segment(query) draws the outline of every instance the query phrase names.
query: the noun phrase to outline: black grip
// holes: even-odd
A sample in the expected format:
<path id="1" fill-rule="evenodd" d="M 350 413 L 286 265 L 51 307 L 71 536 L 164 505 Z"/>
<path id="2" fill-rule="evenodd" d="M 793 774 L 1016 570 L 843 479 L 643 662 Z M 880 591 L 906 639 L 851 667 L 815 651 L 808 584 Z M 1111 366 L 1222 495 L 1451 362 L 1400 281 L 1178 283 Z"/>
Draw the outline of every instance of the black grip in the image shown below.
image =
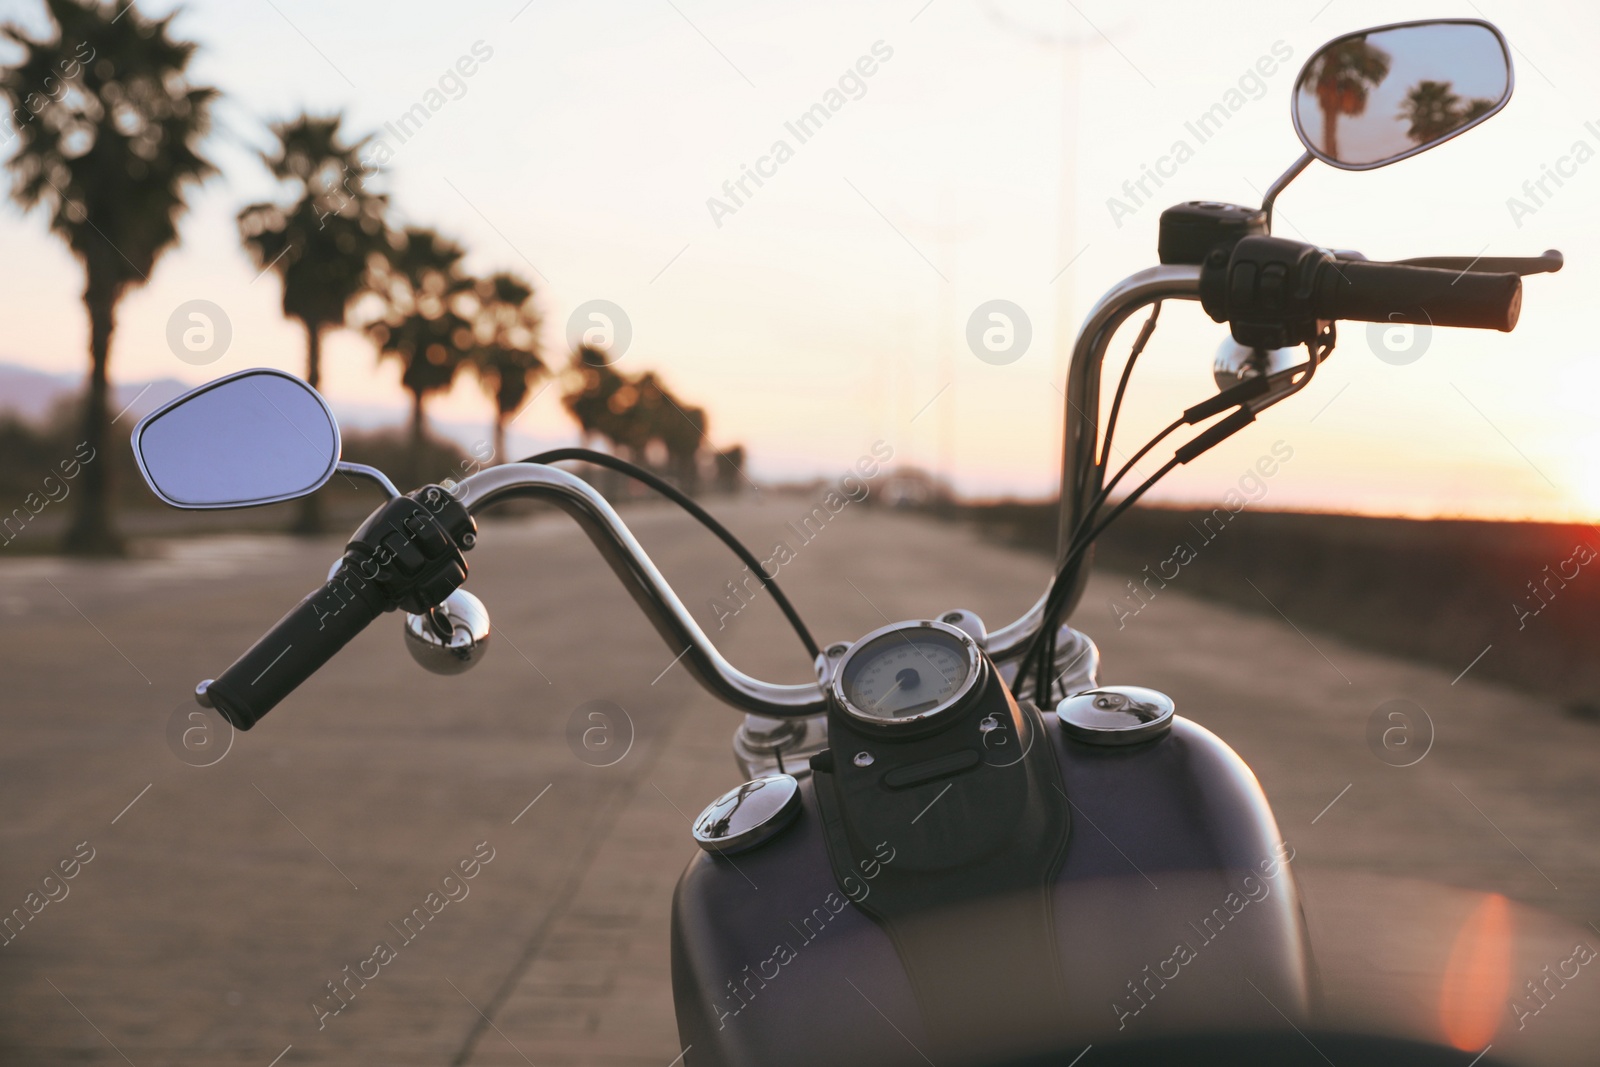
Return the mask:
<path id="1" fill-rule="evenodd" d="M 1316 281 L 1315 309 L 1318 318 L 1418 324 L 1512 331 L 1520 314 L 1522 285 L 1519 274 L 1444 270 L 1405 264 L 1340 260 L 1323 263 Z"/>
<path id="2" fill-rule="evenodd" d="M 301 601 L 217 679 L 195 692 L 201 703 L 215 707 L 236 729 L 247 730 L 329 660 L 378 616 L 397 607 L 419 614 L 442 602 L 467 579 L 466 563 L 462 554 L 476 543 L 476 524 L 463 506 L 443 487 L 430 485 L 384 503 L 367 518 L 353 536 L 337 569 L 324 586 Z"/>
<path id="3" fill-rule="evenodd" d="M 366 581 L 348 567 L 343 567 L 321 588 L 306 597 L 206 688 L 206 697 L 232 726 L 246 731 L 328 661 L 385 610 L 384 600 L 372 582 Z"/>

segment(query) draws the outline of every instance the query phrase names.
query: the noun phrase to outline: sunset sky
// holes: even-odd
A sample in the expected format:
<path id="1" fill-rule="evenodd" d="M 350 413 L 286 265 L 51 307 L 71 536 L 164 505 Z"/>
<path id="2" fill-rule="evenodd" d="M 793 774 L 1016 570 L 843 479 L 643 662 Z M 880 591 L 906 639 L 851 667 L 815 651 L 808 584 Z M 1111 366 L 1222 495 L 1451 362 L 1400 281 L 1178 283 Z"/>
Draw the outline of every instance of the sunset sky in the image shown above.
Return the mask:
<path id="1" fill-rule="evenodd" d="M 466 243 L 472 270 L 523 272 L 537 287 L 550 354 L 563 360 L 568 315 L 592 298 L 621 305 L 634 327 L 624 369 L 658 369 L 679 394 L 708 408 L 715 442 L 746 444 L 757 477 L 841 474 L 881 438 L 905 461 L 948 472 L 967 495 L 1049 494 L 1057 479 L 1065 355 L 1080 317 L 1117 280 L 1156 261 L 1157 216 L 1165 205 L 1199 197 L 1251 204 L 1299 152 L 1288 112 L 1294 73 L 1324 39 L 1368 25 L 1437 15 L 1491 18 L 1516 49 L 1516 94 L 1500 116 L 1433 152 L 1373 173 L 1341 173 L 1315 163 L 1280 199 L 1276 232 L 1372 256 L 1567 254 L 1566 271 L 1527 280 L 1522 322 L 1512 335 L 1435 330 L 1421 359 L 1403 366 L 1378 360 L 1362 324 L 1345 325 L 1337 351 L 1307 391 L 1165 483 L 1165 500 L 1217 500 L 1278 439 L 1293 447 L 1261 505 L 1405 514 L 1600 518 L 1600 353 L 1587 320 L 1600 270 L 1600 99 L 1600 6 L 1495 0 L 1454 4 L 1307 0 L 1211 4 L 946 0 L 793 4 L 696 0 L 483 0 L 442 6 L 433 0 L 190 0 L 175 31 L 202 44 L 192 77 L 224 92 L 207 150 L 224 174 L 204 187 L 182 227 L 183 243 L 120 308 L 113 377 L 205 379 L 257 364 L 303 371 L 303 334 L 281 317 L 276 276 L 257 278 L 232 221 L 242 204 L 276 195 L 254 154 L 269 143 L 265 122 L 300 111 L 344 111 L 353 132 L 384 132 L 393 152 L 382 180 L 403 223 L 435 226 Z M 81 271 L 38 214 L 0 209 L 0 361 L 75 373 L 87 365 Z M 1193 306 L 1169 307 L 1136 381 L 1120 440 L 1126 451 L 1211 390 L 1210 361 L 1225 332 Z M 405 405 L 395 366 L 376 367 L 372 345 L 348 330 L 327 344 L 325 390 L 335 403 Z M 233 346 L 216 364 L 194 368 L 165 344 L 168 315 L 192 298 L 218 303 L 232 320 Z M 1017 303 L 1032 320 L 1033 344 L 1021 359 L 998 367 L 975 358 L 964 338 L 972 310 L 993 298 Z M 469 377 L 431 409 L 440 423 L 487 423 L 490 406 Z M 1136 202 L 1125 188 L 1183 139 L 1193 151 L 1153 197 Z M 538 438 L 569 438 L 573 432 L 551 390 L 517 424 Z M 1217 134 L 1198 144 L 1185 125 L 1234 91 L 1245 101 Z M 1523 190 L 1583 141 L 1589 150 L 1541 204 Z M 802 142 L 787 126 L 836 89 L 846 102 Z M 403 143 L 386 128 L 437 89 L 445 102 Z M 0 17 L 43 31 L 42 3 L 0 0 Z M 768 175 L 734 206 L 723 187 L 758 165 Z M 1286 54 L 1268 78 L 1254 74 L 1259 59 Z M 446 74 L 476 54 L 470 78 Z"/>

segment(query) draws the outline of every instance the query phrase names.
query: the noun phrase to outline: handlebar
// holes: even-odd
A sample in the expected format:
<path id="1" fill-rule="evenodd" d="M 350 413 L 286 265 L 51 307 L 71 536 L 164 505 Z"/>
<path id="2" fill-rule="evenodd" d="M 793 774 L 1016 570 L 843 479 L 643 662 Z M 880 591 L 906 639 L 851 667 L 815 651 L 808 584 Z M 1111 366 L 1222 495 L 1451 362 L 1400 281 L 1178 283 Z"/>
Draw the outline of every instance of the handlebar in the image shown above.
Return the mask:
<path id="1" fill-rule="evenodd" d="M 1215 321 L 1229 323 L 1236 342 L 1262 348 L 1292 347 L 1314 341 L 1326 322 L 1341 319 L 1512 330 L 1520 313 L 1521 277 L 1515 272 L 1456 271 L 1406 263 L 1378 263 L 1353 258 L 1341 259 L 1324 250 L 1302 242 L 1256 234 L 1209 252 L 1201 269 L 1200 294 L 1204 308 Z"/>
<path id="2" fill-rule="evenodd" d="M 1094 503 L 1097 492 L 1092 476 L 1099 445 L 1101 370 L 1113 336 L 1126 320 L 1146 306 L 1168 299 L 1200 300 L 1201 267 L 1187 264 L 1169 264 L 1147 269 L 1128 277 L 1105 293 L 1088 315 L 1076 339 L 1066 381 L 1064 400 L 1063 458 L 1058 511 L 1057 567 L 1072 548 L 1072 535 Z M 1017 621 L 990 634 L 990 656 L 1001 660 L 995 649 L 1005 649 L 1011 656 L 1020 655 L 1043 625 L 1047 592 Z M 1091 568 L 1093 546 L 1083 551 L 1083 561 L 1061 611 L 1061 617 L 1068 617 L 1082 596 Z"/>
<path id="3" fill-rule="evenodd" d="M 468 511 L 439 486 L 426 486 L 412 493 L 392 498 L 375 510 L 354 533 L 338 566 L 321 588 L 304 598 L 216 679 L 196 687 L 196 698 L 202 705 L 215 708 L 235 728 L 246 731 L 385 611 L 401 608 L 420 613 L 439 603 L 464 582 L 468 571 L 462 554 L 476 544 L 476 526 Z"/>
<path id="4" fill-rule="evenodd" d="M 1492 328 L 1511 329 L 1520 309 L 1520 274 L 1558 271 L 1564 261 L 1555 249 L 1531 259 L 1471 259 L 1448 257 L 1403 264 L 1368 263 L 1339 259 L 1336 267 L 1352 280 L 1348 286 L 1335 272 L 1322 295 L 1329 306 L 1311 308 L 1298 324 L 1303 334 L 1286 338 L 1283 328 L 1284 308 L 1263 309 L 1258 323 L 1229 306 L 1228 267 L 1241 246 L 1248 255 L 1258 242 L 1279 242 L 1284 261 L 1307 255 L 1333 259 L 1310 245 L 1253 235 L 1208 258 L 1203 265 L 1167 264 L 1134 274 L 1110 289 L 1089 313 L 1075 341 L 1065 389 L 1063 454 L 1058 517 L 1058 566 L 1071 549 L 1071 539 L 1096 496 L 1092 477 L 1099 446 L 1101 371 L 1112 338 L 1125 321 L 1144 308 L 1164 300 L 1199 300 L 1215 321 L 1230 323 L 1236 340 L 1272 349 L 1313 339 L 1319 320 L 1375 314 L 1376 321 L 1412 321 L 1388 316 L 1395 311 L 1406 313 L 1406 303 L 1435 313 L 1434 325 L 1475 325 L 1484 320 Z M 1019 653 L 1043 624 L 1045 601 L 1042 596 L 1020 619 L 990 634 L 989 654 L 998 660 Z M 1090 572 L 1092 545 L 1087 551 L 1060 614 L 1067 617 L 1080 600 Z M 1394 279 L 1403 277 L 1406 301 L 1395 307 L 1397 293 L 1382 295 Z M 1458 292 L 1484 299 L 1484 308 L 1460 308 Z"/>
<path id="5" fill-rule="evenodd" d="M 217 680 L 197 688 L 197 699 L 220 710 L 237 728 L 247 729 L 381 613 L 399 606 L 419 613 L 438 603 L 466 578 L 460 554 L 476 540 L 472 515 L 502 500 L 527 497 L 556 505 L 577 521 L 669 646 L 710 693 L 741 710 L 776 719 L 804 718 L 826 712 L 826 692 L 818 682 L 784 685 L 765 682 L 739 671 L 719 652 L 610 504 L 587 482 L 557 467 L 514 462 L 481 470 L 448 491 L 434 485 L 386 503 L 359 529 L 342 566 L 322 589 L 303 600 Z M 1169 264 L 1136 273 L 1108 291 L 1091 311 L 1077 337 L 1066 382 L 1058 563 L 1071 546 L 1072 533 L 1095 502 L 1102 364 L 1114 334 L 1127 319 L 1144 307 L 1168 299 L 1199 300 L 1217 321 L 1230 321 L 1237 340 L 1271 348 L 1314 338 L 1322 320 L 1344 318 L 1512 329 L 1521 304 L 1518 274 L 1445 270 L 1429 266 L 1338 259 L 1311 246 L 1269 237 L 1247 237 L 1203 265 Z M 351 569 L 371 560 L 395 520 L 389 510 L 401 512 L 402 549 L 427 533 L 429 569 L 422 579 L 391 570 L 369 588 L 351 582 Z M 984 647 L 1001 664 L 1021 655 L 1045 623 L 1048 592 L 1012 623 L 989 631 Z M 1294 268 L 1263 288 L 1261 270 L 1241 281 L 1231 275 L 1241 246 L 1261 264 L 1284 263 Z M 1088 582 L 1090 546 L 1066 596 L 1060 617 L 1070 615 Z M 417 511 L 429 516 L 436 530 L 416 524 Z"/>
<path id="6" fill-rule="evenodd" d="M 737 708 L 776 718 L 801 718 L 825 712 L 827 705 L 823 689 L 817 682 L 787 685 L 763 682 L 739 671 L 717 650 L 615 510 L 587 481 L 558 468 L 541 464 L 511 463 L 484 469 L 463 480 L 455 489 L 456 499 L 471 515 L 505 499 L 532 498 L 556 505 L 577 521 L 672 650 L 680 655 L 691 673 L 714 695 Z"/>

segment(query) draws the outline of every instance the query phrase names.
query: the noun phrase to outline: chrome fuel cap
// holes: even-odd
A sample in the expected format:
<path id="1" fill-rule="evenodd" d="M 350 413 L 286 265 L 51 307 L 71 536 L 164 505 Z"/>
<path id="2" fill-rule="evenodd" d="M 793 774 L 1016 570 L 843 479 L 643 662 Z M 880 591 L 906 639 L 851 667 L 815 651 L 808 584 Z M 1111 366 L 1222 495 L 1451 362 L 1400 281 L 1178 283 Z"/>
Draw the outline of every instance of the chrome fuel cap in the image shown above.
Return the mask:
<path id="1" fill-rule="evenodd" d="M 1066 698 L 1057 706 L 1056 714 L 1067 736 L 1083 743 L 1112 746 L 1136 744 L 1158 738 L 1170 729 L 1176 707 L 1170 697 L 1156 690 L 1134 686 L 1103 686 Z"/>
<path id="2" fill-rule="evenodd" d="M 727 792 L 703 810 L 693 823 L 693 836 L 700 847 L 715 854 L 730 854 L 747 850 L 765 842 L 786 828 L 799 813 L 801 805 L 798 781 L 792 775 L 777 773 L 758 777 Z"/>

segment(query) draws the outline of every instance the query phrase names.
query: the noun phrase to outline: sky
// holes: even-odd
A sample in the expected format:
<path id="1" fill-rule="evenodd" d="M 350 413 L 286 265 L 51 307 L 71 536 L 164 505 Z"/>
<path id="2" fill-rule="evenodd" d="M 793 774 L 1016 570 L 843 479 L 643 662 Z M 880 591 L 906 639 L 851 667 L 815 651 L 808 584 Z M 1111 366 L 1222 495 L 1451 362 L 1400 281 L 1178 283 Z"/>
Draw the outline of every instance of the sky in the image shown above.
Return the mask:
<path id="1" fill-rule="evenodd" d="M 303 110 L 344 113 L 353 132 L 382 132 L 436 90 L 444 101 L 403 144 L 393 133 L 382 179 L 401 223 L 434 226 L 464 242 L 472 271 L 516 270 L 536 285 L 548 352 L 562 359 L 569 317 L 589 300 L 623 308 L 634 335 L 620 367 L 657 370 L 679 395 L 708 409 L 716 445 L 745 444 L 758 478 L 842 475 L 880 439 L 903 461 L 947 474 L 967 496 L 1050 495 L 1058 479 L 1065 365 L 1077 323 L 1105 289 L 1156 261 L 1157 216 L 1166 205 L 1196 198 L 1252 204 L 1300 152 L 1289 114 L 1294 74 L 1321 42 L 1347 31 L 1408 18 L 1477 15 L 1496 21 L 1513 45 L 1517 88 L 1505 111 L 1456 140 L 1387 169 L 1353 174 L 1314 164 L 1278 200 L 1277 233 L 1371 256 L 1567 254 L 1564 272 L 1527 279 L 1522 320 L 1514 334 L 1440 329 L 1423 336 L 1344 325 L 1337 350 L 1305 391 L 1165 482 L 1152 499 L 1218 501 L 1279 441 L 1293 454 L 1267 482 L 1260 506 L 1410 515 L 1593 519 L 1600 516 L 1600 368 L 1586 317 L 1600 269 L 1599 7 L 1523 0 L 1449 4 L 1324 0 L 1218 3 L 998 0 L 778 3 L 693 0 L 481 0 L 444 6 L 430 0 L 189 0 L 174 31 L 201 44 L 192 79 L 223 90 L 207 151 L 223 172 L 195 196 L 178 246 L 121 305 L 111 370 L 122 381 L 170 376 L 196 382 L 254 365 L 303 370 L 303 334 L 281 316 L 276 276 L 259 276 L 239 244 L 233 217 L 243 204 L 279 195 L 256 155 L 270 142 L 265 123 Z M 0 206 L 0 360 L 61 372 L 87 366 L 81 270 L 36 214 Z M 1210 360 L 1227 331 L 1189 304 L 1169 307 L 1134 380 L 1118 441 L 1126 452 L 1211 391 Z M 334 403 L 405 405 L 397 374 L 357 331 L 340 332 L 325 347 L 325 390 Z M 166 342 L 169 317 L 197 298 L 222 307 L 233 329 L 228 352 L 205 367 L 180 361 Z M 991 299 L 1022 308 L 1032 339 L 1019 359 L 986 363 L 968 346 L 968 319 Z M 488 425 L 489 403 L 469 377 L 431 407 L 440 423 Z M 552 389 L 518 419 L 518 432 L 552 440 L 573 434 Z M 0 0 L 0 18 L 43 31 L 41 2 Z M 1200 144 L 1185 124 L 1231 100 L 1230 119 Z M 844 100 L 820 130 L 790 131 L 813 104 Z M 1149 167 L 1165 172 L 1160 188 L 1135 186 Z M 767 175 L 729 194 L 748 167 Z M 174 5 L 140 0 L 148 14 Z"/>

